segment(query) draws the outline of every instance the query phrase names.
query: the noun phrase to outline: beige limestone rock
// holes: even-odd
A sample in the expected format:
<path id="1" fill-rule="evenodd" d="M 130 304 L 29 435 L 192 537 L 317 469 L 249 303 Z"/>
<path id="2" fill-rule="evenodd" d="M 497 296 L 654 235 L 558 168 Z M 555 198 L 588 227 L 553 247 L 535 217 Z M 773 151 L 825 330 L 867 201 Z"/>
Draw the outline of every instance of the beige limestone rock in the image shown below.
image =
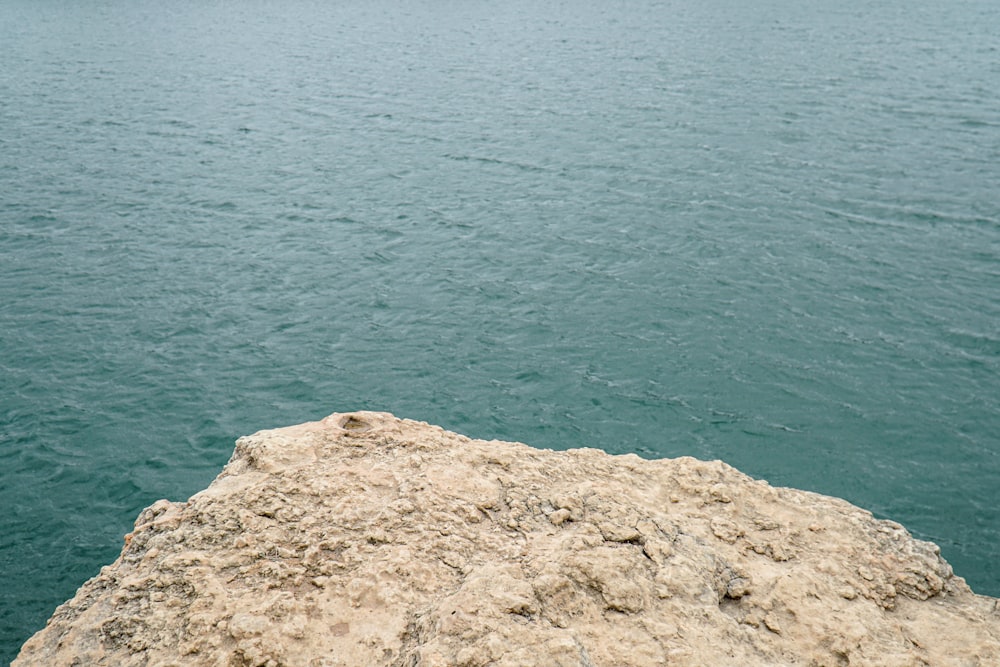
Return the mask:
<path id="1" fill-rule="evenodd" d="M 210 487 L 182 504 L 160 500 L 140 514 L 118 560 L 84 585 L 23 648 L 14 665 L 279 667 L 499 665 L 604 666 L 623 665 L 1000 666 L 1000 607 L 997 600 L 975 595 L 940 556 L 938 548 L 844 501 L 758 482 L 722 463 L 685 459 L 649 461 L 592 450 L 540 451 L 516 443 L 476 441 L 429 425 L 380 413 L 358 412 L 241 438 L 230 462 Z"/>

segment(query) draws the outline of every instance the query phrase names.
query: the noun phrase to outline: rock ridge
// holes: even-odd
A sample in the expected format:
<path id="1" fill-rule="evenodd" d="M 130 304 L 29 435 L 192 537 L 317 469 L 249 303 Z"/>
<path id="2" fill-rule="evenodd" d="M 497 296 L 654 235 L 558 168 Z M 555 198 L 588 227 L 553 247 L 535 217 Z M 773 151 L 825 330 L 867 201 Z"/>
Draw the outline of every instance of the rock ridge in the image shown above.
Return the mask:
<path id="1" fill-rule="evenodd" d="M 976 595 L 940 556 L 939 548 L 842 500 L 756 481 L 721 462 L 686 458 L 649 460 L 585 449 L 554 452 L 506 442 L 474 440 L 430 425 L 374 412 L 354 412 L 240 438 L 227 466 L 210 486 L 183 503 L 159 500 L 139 515 L 118 559 L 81 587 L 23 647 L 12 667 L 70 665 L 260 667 L 375 665 L 402 667 L 529 665 L 596 667 L 619 665 L 1000 666 L 1000 600 Z"/>

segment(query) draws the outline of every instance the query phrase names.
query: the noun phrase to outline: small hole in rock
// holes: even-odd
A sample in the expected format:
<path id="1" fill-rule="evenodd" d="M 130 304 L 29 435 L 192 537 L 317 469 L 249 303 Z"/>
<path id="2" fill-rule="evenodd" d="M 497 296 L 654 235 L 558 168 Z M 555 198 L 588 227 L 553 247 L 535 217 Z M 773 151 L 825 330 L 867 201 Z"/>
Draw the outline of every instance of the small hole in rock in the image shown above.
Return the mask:
<path id="1" fill-rule="evenodd" d="M 342 422 L 341 427 L 346 430 L 365 430 L 369 428 L 369 425 L 364 421 L 352 415 L 350 415 Z"/>

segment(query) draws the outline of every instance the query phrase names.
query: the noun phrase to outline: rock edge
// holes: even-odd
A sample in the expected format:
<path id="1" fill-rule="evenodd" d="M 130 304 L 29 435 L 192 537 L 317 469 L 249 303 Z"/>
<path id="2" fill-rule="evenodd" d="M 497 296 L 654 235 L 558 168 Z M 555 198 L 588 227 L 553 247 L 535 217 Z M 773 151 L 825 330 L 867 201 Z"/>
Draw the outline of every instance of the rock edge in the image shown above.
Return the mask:
<path id="1" fill-rule="evenodd" d="M 588 449 L 553 452 L 515 443 L 473 440 L 421 422 L 398 419 L 386 413 L 356 412 L 241 438 L 229 463 L 209 487 L 182 504 L 161 500 L 140 513 L 119 557 L 57 609 L 45 628 L 26 642 L 12 667 L 74 665 L 261 667 L 549 665 L 583 667 L 630 665 L 986 666 L 1000 664 L 1000 600 L 975 595 L 940 556 L 939 548 L 842 500 L 756 481 L 721 462 L 682 458 L 650 461 Z"/>

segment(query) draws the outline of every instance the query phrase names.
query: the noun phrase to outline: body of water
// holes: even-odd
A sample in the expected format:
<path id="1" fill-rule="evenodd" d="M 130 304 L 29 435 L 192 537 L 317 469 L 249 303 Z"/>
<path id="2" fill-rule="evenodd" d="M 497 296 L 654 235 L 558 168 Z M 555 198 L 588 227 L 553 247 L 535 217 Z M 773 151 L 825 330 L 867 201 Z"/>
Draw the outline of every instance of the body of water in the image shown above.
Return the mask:
<path id="1" fill-rule="evenodd" d="M 702 1 L 309 1 L 0 0 L 0 567 L 0 659 L 8 658 L 78 586 L 116 556 L 137 512 L 157 499 L 183 500 L 212 481 L 242 434 L 355 409 L 387 410 L 477 437 L 513 439 L 548 448 L 586 446 L 653 457 L 719 458 L 769 482 L 843 497 L 932 540 L 978 593 L 1000 595 L 1000 39 L 1000 6 L 993 0 Z"/>

